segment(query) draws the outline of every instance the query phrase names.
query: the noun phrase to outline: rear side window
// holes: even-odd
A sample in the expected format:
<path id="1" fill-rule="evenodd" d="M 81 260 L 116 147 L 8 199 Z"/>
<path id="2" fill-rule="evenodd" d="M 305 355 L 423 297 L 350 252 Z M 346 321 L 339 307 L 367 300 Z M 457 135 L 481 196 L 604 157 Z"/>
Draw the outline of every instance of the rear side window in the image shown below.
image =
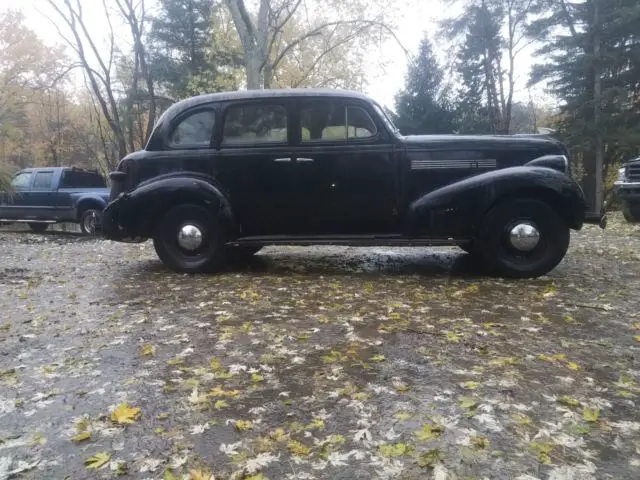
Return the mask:
<path id="1" fill-rule="evenodd" d="M 215 123 L 215 111 L 211 110 L 206 110 L 192 114 L 181 121 L 171 134 L 170 141 L 171 146 L 176 147 L 198 147 L 207 148 L 210 146 L 213 130 Z"/>
<path id="2" fill-rule="evenodd" d="M 25 188 L 29 187 L 32 175 L 32 172 L 23 172 L 17 174 L 13 179 L 11 183 L 14 188 Z"/>
<path id="3" fill-rule="evenodd" d="M 284 105 L 262 104 L 260 105 L 243 105 L 231 106 L 227 111 L 224 124 L 222 146 L 272 143 L 282 143 L 287 141 L 287 113 Z"/>
<path id="4" fill-rule="evenodd" d="M 33 184 L 33 188 L 50 189 L 52 184 L 53 176 L 53 172 L 40 172 L 36 174 L 35 179 Z"/>
<path id="5" fill-rule="evenodd" d="M 102 188 L 106 187 L 105 179 L 100 175 L 96 173 L 81 171 L 68 170 L 63 173 L 60 188 Z"/>

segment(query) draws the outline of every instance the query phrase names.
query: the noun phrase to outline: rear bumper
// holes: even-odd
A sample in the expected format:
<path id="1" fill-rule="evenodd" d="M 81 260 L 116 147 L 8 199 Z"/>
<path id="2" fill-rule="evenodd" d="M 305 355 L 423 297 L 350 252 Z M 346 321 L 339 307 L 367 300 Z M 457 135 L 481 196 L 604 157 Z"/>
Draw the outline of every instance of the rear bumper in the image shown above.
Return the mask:
<path id="1" fill-rule="evenodd" d="M 599 226 L 603 229 L 606 228 L 608 220 L 606 213 L 606 208 L 607 204 L 605 201 L 599 213 L 591 212 L 585 212 L 584 223 L 589 224 L 595 224 Z"/>

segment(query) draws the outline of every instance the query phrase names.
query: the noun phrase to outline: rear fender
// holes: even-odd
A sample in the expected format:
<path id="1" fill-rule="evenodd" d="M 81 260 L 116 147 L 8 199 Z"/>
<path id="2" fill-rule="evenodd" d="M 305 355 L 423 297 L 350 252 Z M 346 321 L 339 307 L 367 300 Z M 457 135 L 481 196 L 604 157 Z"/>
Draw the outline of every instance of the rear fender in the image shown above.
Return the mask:
<path id="1" fill-rule="evenodd" d="M 159 219 L 171 208 L 180 204 L 190 203 L 203 206 L 208 209 L 232 231 L 236 227 L 235 220 L 230 201 L 218 184 L 215 178 L 200 174 L 187 175 L 183 174 L 170 174 L 156 177 L 140 184 L 132 191 L 125 194 L 114 202 L 122 202 L 118 217 L 118 222 L 131 236 L 148 238 L 153 236 L 155 227 Z"/>
<path id="2" fill-rule="evenodd" d="M 565 174 L 554 169 L 542 167 L 523 166 L 503 169 L 474 176 L 433 191 L 413 201 L 408 207 L 407 226 L 408 233 L 415 236 L 427 234 L 432 235 L 458 237 L 473 237 L 482 219 L 490 209 L 500 201 L 507 201 L 511 198 L 536 198 L 548 203 L 561 214 L 571 229 L 580 230 L 583 224 L 586 207 L 583 192 L 577 183 Z"/>

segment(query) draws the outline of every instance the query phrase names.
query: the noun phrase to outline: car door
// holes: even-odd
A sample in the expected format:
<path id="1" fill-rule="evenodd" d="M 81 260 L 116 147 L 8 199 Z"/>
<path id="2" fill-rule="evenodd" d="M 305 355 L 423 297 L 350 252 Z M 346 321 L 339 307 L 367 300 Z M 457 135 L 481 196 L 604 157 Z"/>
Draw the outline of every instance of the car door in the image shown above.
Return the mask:
<path id="1" fill-rule="evenodd" d="M 52 188 L 56 171 L 52 170 L 36 170 L 30 191 L 28 194 L 27 205 L 30 211 L 29 218 L 52 219 L 56 217 L 56 209 L 54 193 Z"/>
<path id="2" fill-rule="evenodd" d="M 33 178 L 33 171 L 21 171 L 16 174 L 11 181 L 13 192 L 3 192 L 0 203 L 0 218 L 4 219 L 15 220 L 23 219 L 27 218 L 29 210 L 27 203 L 29 200 L 29 194 L 30 188 Z"/>
<path id="3" fill-rule="evenodd" d="M 383 125 L 375 123 L 377 118 L 366 104 L 347 99 L 316 98 L 299 100 L 297 112 L 297 136 L 294 150 L 295 166 L 296 204 L 302 224 L 301 229 L 308 234 L 343 235 L 388 233 L 397 231 L 398 180 L 398 168 L 394 143 Z"/>
<path id="4" fill-rule="evenodd" d="M 293 163 L 289 137 L 291 117 L 291 101 L 285 98 L 274 98 L 237 102 L 231 102 L 222 106 L 222 124 L 218 131 L 219 140 L 215 161 L 215 175 L 229 192 L 233 208 L 241 229 L 240 236 L 273 235 L 289 235 L 297 232 L 297 220 L 293 214 L 292 208 L 294 199 L 293 182 Z"/>

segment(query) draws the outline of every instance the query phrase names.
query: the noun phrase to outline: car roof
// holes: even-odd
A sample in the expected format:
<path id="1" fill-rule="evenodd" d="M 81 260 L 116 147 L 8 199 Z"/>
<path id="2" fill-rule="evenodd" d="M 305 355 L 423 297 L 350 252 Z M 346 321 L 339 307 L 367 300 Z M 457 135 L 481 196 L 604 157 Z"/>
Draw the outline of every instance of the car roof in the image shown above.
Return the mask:
<path id="1" fill-rule="evenodd" d="M 320 88 L 284 88 L 282 89 L 272 89 L 252 90 L 232 91 L 215 93 L 203 94 L 181 100 L 173 104 L 165 111 L 164 118 L 173 117 L 193 107 L 210 103 L 230 101 L 238 101 L 271 98 L 310 97 L 324 97 L 356 99 L 371 102 L 372 100 L 364 94 L 354 91 L 340 89 Z"/>

